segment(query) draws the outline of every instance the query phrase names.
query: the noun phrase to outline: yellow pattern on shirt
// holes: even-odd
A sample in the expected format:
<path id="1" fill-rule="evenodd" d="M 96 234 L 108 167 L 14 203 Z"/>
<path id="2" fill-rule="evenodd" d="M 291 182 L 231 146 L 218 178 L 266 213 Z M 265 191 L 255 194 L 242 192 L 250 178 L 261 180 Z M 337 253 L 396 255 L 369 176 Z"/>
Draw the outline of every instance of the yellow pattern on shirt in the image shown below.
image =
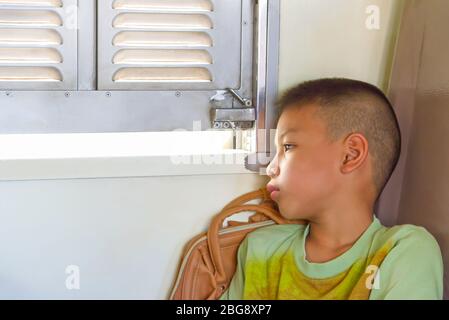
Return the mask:
<path id="1" fill-rule="evenodd" d="M 368 257 L 358 259 L 350 268 L 335 276 L 323 279 L 313 279 L 308 277 L 301 272 L 296 264 L 294 255 L 291 249 L 284 254 L 271 256 L 267 261 L 259 260 L 252 260 L 246 261 L 245 284 L 244 289 L 243 298 L 252 300 L 267 299 L 272 300 L 279 299 L 283 300 L 330 299 L 336 300 L 343 299 L 368 299 L 371 291 L 369 284 L 374 280 L 374 271 L 368 272 L 366 267 L 371 266 L 379 267 L 386 256 L 393 246 L 393 241 L 388 241 L 378 250 L 372 255 Z"/>

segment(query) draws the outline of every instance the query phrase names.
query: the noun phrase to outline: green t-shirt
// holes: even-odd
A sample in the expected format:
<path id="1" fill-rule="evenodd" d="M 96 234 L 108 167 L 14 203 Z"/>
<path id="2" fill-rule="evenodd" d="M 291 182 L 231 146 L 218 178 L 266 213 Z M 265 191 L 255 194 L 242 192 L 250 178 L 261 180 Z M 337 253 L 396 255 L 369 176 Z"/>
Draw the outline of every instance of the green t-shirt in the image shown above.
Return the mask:
<path id="1" fill-rule="evenodd" d="M 309 225 L 274 225 L 258 229 L 248 234 L 238 249 L 237 268 L 229 287 L 220 298 L 233 300 L 250 299 L 254 300 L 265 299 L 398 299 L 442 299 L 443 289 L 443 263 L 440 249 L 434 237 L 422 227 L 411 225 L 403 225 L 387 228 L 374 216 L 373 222 L 349 250 L 337 257 L 325 263 L 312 263 L 306 260 L 304 246 L 309 230 Z"/>

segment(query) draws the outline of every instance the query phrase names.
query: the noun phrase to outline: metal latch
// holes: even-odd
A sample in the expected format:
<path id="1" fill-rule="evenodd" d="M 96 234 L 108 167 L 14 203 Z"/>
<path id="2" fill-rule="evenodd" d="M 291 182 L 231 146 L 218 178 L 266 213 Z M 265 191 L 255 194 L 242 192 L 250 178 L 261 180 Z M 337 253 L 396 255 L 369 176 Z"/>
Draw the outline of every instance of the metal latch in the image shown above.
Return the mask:
<path id="1" fill-rule="evenodd" d="M 256 119 L 256 110 L 252 107 L 252 100 L 241 97 L 234 89 L 229 88 L 225 91 L 218 91 L 216 95 L 211 98 L 211 102 L 217 107 L 211 109 L 211 116 L 214 129 L 248 129 L 252 128 Z M 229 99 L 225 99 L 228 92 L 244 107 L 234 107 L 232 102 L 229 104 Z"/>
<path id="2" fill-rule="evenodd" d="M 244 98 L 239 95 L 234 89 L 228 88 L 227 90 L 243 105 L 246 107 L 251 107 L 252 105 L 252 101 L 249 99 Z"/>

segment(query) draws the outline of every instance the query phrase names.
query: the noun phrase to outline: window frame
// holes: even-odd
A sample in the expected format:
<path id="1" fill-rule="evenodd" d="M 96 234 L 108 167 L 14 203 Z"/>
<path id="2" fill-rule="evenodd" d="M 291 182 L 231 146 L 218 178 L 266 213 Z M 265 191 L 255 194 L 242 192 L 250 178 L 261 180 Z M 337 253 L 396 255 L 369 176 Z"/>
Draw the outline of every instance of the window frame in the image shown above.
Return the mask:
<path id="1" fill-rule="evenodd" d="M 177 90 L 157 91 L 95 90 L 97 81 L 96 64 L 96 14 L 97 2 L 78 1 L 79 12 L 78 21 L 80 27 L 78 31 L 78 61 L 77 65 L 78 75 L 77 90 L 49 91 L 9 90 L 0 92 L 0 134 L 43 133 L 90 133 L 123 132 L 169 131 L 180 129 L 189 130 L 207 130 L 212 129 L 210 96 L 212 91 Z M 279 34 L 280 0 L 242 0 L 245 13 L 242 17 L 242 51 L 254 53 L 242 57 L 241 79 L 242 85 L 237 92 L 243 97 L 252 98 L 256 112 L 255 131 L 255 140 L 252 134 L 244 134 L 256 142 L 252 147 L 261 152 L 269 151 L 269 129 L 274 128 L 276 115 L 274 104 L 277 94 L 279 50 Z M 242 107 L 234 97 L 228 108 Z M 147 101 L 160 101 L 159 105 L 149 107 Z M 194 106 L 188 105 L 192 101 L 199 102 Z M 246 28 L 250 24 L 255 28 Z M 173 102 L 167 106 L 167 101 Z M 243 41 L 248 38 L 252 41 Z"/>

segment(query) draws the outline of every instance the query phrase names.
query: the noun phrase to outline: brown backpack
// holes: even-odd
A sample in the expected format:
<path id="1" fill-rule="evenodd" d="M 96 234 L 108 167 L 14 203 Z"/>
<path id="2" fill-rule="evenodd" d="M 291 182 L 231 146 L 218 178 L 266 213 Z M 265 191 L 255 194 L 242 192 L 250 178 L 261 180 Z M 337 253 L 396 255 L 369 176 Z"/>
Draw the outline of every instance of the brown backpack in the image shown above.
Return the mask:
<path id="1" fill-rule="evenodd" d="M 240 244 L 249 232 L 261 227 L 277 224 L 305 223 L 304 221 L 296 220 L 287 220 L 280 215 L 275 204 L 270 198 L 266 189 L 264 188 L 245 194 L 235 199 L 223 208 L 221 212 L 213 218 L 208 231 L 197 236 L 188 242 L 183 251 L 176 278 L 169 297 L 170 300 L 216 300 L 223 294 L 228 287 L 236 269 L 237 263 L 237 252 Z M 228 227 L 222 228 L 225 219 L 241 212 L 256 212 L 250 217 L 248 222 L 228 221 Z M 250 201 L 261 199 L 260 204 L 244 204 Z"/>

